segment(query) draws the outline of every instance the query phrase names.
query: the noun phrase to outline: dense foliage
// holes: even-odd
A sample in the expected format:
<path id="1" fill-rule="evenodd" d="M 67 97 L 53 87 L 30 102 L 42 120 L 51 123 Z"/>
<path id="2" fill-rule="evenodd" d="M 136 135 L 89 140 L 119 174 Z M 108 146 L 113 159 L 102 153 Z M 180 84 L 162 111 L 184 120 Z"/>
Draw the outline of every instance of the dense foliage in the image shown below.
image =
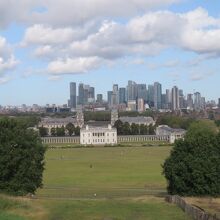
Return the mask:
<path id="1" fill-rule="evenodd" d="M 190 126 L 195 120 L 196 119 L 187 117 L 185 118 L 180 116 L 166 115 L 162 115 L 158 117 L 157 121 L 157 125 L 167 125 L 173 128 L 180 128 L 185 129 L 187 130 Z"/>
<path id="2" fill-rule="evenodd" d="M 168 192 L 171 194 L 177 194 L 187 196 L 198 196 L 207 195 L 216 196 L 220 195 L 220 135 L 216 129 L 213 125 L 214 123 L 203 121 L 199 121 L 201 122 L 196 122 L 191 125 L 186 135 L 184 140 L 177 141 L 173 149 L 169 158 L 165 162 L 163 166 L 163 172 L 168 182 Z"/>
<path id="3" fill-rule="evenodd" d="M 87 121 L 93 120 L 96 121 L 110 121 L 111 119 L 111 112 L 109 111 L 91 112 L 93 111 L 85 111 L 84 114 L 84 120 Z"/>
<path id="4" fill-rule="evenodd" d="M 20 195 L 24 195 L 28 193 L 34 193 L 38 187 L 42 187 L 42 175 L 44 168 L 44 157 L 45 149 L 42 144 L 38 133 L 31 129 L 28 129 L 26 124 L 22 121 L 18 121 L 14 119 L 5 118 L 1 118 L 0 121 L 0 187 L 1 191 Z"/>
<path id="5" fill-rule="evenodd" d="M 131 124 L 131 125 L 127 122 L 123 123 L 121 120 L 117 120 L 114 125 L 114 126 L 117 130 L 117 134 L 120 135 L 154 135 L 155 133 L 155 126 L 151 125 L 148 126 L 143 124 L 140 125 L 136 124 Z"/>

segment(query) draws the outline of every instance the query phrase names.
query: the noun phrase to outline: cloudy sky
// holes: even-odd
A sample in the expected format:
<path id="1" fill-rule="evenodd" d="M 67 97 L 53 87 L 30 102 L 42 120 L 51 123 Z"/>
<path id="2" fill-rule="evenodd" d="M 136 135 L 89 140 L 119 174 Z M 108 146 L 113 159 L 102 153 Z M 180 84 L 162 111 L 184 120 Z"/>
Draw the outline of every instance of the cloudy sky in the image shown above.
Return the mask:
<path id="1" fill-rule="evenodd" d="M 155 81 L 161 82 L 164 90 L 176 85 L 187 93 L 199 90 L 207 99 L 213 99 L 217 100 L 220 96 L 220 0 L 104 0 L 0 0 L 0 105 L 18 105 L 23 103 L 30 104 L 36 103 L 40 104 L 53 103 L 61 104 L 66 103 L 69 95 L 69 82 L 73 81 L 86 83 L 96 87 L 96 93 L 105 93 L 111 89 L 113 82 L 125 87 L 129 79 L 141 83 L 151 84 Z"/>

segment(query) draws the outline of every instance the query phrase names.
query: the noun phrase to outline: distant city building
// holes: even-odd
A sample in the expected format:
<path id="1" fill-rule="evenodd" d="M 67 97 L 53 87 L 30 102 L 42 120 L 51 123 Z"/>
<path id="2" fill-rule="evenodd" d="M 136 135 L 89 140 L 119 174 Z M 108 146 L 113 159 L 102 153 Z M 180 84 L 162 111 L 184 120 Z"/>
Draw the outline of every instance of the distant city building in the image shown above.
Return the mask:
<path id="1" fill-rule="evenodd" d="M 97 101 L 98 103 L 102 103 L 103 101 L 103 95 L 101 94 L 97 94 Z"/>
<path id="2" fill-rule="evenodd" d="M 178 87 L 174 86 L 172 89 L 172 110 L 174 111 L 179 110 L 179 92 Z"/>
<path id="3" fill-rule="evenodd" d="M 218 100 L 218 108 L 220 108 L 220 97 Z"/>
<path id="4" fill-rule="evenodd" d="M 154 108 L 157 109 L 161 109 L 162 107 L 162 99 L 161 101 L 162 97 L 162 85 L 160 83 L 156 82 L 154 84 Z"/>
<path id="5" fill-rule="evenodd" d="M 137 109 L 138 112 L 144 112 L 145 111 L 144 100 L 143 98 L 138 98 Z"/>
<path id="6" fill-rule="evenodd" d="M 191 110 L 193 110 L 194 103 L 193 102 L 193 94 L 188 94 L 187 97 L 187 108 Z"/>
<path id="7" fill-rule="evenodd" d="M 148 85 L 148 103 L 150 107 L 154 106 L 154 85 Z"/>
<path id="8" fill-rule="evenodd" d="M 112 98 L 113 92 L 112 91 L 108 91 L 107 94 L 107 98 L 108 104 L 111 108 L 112 104 Z"/>
<path id="9" fill-rule="evenodd" d="M 80 132 L 80 144 L 85 145 L 113 145 L 117 144 L 117 129 L 112 127 L 111 125 L 107 125 L 109 126 L 107 128 L 103 127 L 91 127 L 87 125 L 86 126 L 86 127 L 81 129 Z"/>
<path id="10" fill-rule="evenodd" d="M 76 94 L 76 83 L 75 82 L 71 82 L 70 85 L 70 96 L 69 103 L 68 103 L 70 108 L 74 108 L 75 110 L 76 106 L 77 97 Z"/>
<path id="11" fill-rule="evenodd" d="M 128 112 L 129 111 L 136 111 L 137 109 L 137 105 L 136 100 L 128 100 L 127 105 Z"/>
<path id="12" fill-rule="evenodd" d="M 134 100 L 138 99 L 137 98 L 137 85 L 136 83 L 132 81 L 128 81 L 127 90 L 127 101 Z"/>
<path id="13" fill-rule="evenodd" d="M 199 92 L 195 92 L 197 93 L 194 93 L 194 108 L 196 111 L 200 111 L 201 109 L 201 94 Z"/>
<path id="14" fill-rule="evenodd" d="M 161 125 L 156 128 L 156 135 L 160 136 L 167 135 L 169 136 L 170 143 L 174 143 L 176 141 L 174 140 L 182 139 L 184 138 L 186 131 L 182 129 L 175 129 L 168 127 L 170 126 L 165 125 Z"/>
<path id="15" fill-rule="evenodd" d="M 146 84 L 137 84 L 137 98 L 139 99 L 143 99 L 145 103 L 147 100 L 147 91 Z"/>
<path id="16" fill-rule="evenodd" d="M 126 88 L 119 88 L 119 104 L 121 104 L 126 103 Z"/>

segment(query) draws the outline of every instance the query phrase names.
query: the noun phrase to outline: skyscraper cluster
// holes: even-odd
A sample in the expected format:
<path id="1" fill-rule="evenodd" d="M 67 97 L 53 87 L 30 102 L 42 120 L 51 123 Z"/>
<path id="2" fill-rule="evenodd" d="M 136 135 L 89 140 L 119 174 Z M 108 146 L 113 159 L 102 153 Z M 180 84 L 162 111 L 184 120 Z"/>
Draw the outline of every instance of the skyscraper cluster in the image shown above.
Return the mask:
<path id="1" fill-rule="evenodd" d="M 70 82 L 70 92 L 69 107 L 75 108 L 79 105 L 83 106 L 88 104 L 97 103 L 101 104 L 103 103 L 107 103 L 110 109 L 115 108 L 133 111 L 143 111 L 147 108 L 151 108 L 157 110 L 162 110 L 160 109 L 176 111 L 182 109 L 187 109 L 199 111 L 205 109 L 206 105 L 205 97 L 204 99 L 198 91 L 193 94 L 184 94 L 183 90 L 180 89 L 176 86 L 170 89 L 166 89 L 163 94 L 162 86 L 159 82 L 155 82 L 147 86 L 146 84 L 139 84 L 133 81 L 129 80 L 126 87 L 119 87 L 118 84 L 114 84 L 111 91 L 107 91 L 107 98 L 106 102 L 103 98 L 103 94 L 97 94 L 97 98 L 95 100 L 95 88 L 88 85 L 81 83 L 78 86 L 78 95 L 76 95 L 77 88 L 75 82 Z"/>

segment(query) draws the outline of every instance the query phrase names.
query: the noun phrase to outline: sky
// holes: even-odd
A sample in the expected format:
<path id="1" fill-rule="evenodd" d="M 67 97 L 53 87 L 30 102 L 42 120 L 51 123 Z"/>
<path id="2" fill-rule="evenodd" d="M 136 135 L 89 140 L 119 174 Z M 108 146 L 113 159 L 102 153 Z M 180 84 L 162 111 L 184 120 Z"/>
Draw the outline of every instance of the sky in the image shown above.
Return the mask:
<path id="1" fill-rule="evenodd" d="M 198 91 L 209 100 L 220 98 L 220 74 L 219 70 L 220 58 L 220 0 L 214 0 L 100 0 L 0 0 L 0 105 L 41 104 L 66 104 L 69 96 L 69 82 L 90 84 L 96 88 L 96 93 L 103 93 L 105 97 L 107 91 L 112 89 L 112 85 L 117 83 L 121 87 L 126 87 L 128 79 L 141 83 L 151 84 L 156 81 L 161 83 L 163 91 L 171 88 L 175 85 L 184 90 L 185 94 Z"/>

